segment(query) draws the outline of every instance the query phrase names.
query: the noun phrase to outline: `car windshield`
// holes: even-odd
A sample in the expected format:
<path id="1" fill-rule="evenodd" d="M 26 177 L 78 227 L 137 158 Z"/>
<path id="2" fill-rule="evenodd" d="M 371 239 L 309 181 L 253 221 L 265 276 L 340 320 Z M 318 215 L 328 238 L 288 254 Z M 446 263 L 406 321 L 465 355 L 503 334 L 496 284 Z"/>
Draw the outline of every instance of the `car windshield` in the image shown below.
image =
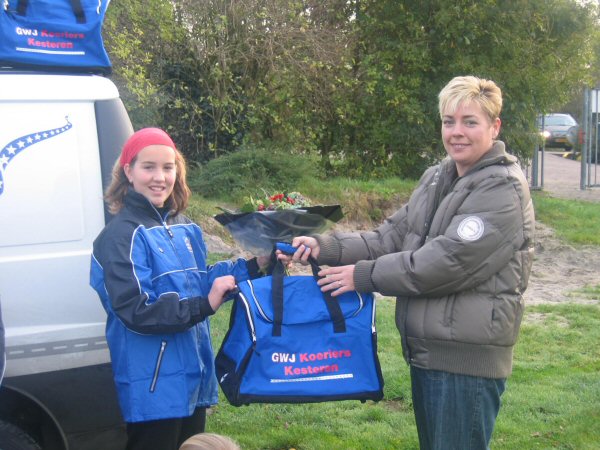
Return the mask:
<path id="1" fill-rule="evenodd" d="M 573 126 L 577 124 L 575 120 L 571 116 L 567 115 L 550 115 L 545 117 L 545 126 Z"/>

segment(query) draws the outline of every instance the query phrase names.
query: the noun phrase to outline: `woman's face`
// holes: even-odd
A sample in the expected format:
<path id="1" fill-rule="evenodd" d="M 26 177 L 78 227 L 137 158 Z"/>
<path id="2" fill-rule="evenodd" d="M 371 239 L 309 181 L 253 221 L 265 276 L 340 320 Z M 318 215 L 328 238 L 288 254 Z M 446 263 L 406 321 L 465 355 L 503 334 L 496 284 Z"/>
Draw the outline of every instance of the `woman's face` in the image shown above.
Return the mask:
<path id="1" fill-rule="evenodd" d="M 133 186 L 134 190 L 143 195 L 156 207 L 163 207 L 166 200 L 171 194 L 173 190 L 176 178 L 176 173 L 175 152 L 171 147 L 164 145 L 151 145 L 142 149 L 137 155 L 134 162 L 124 166 L 124 171 L 129 181 Z"/>
<path id="2" fill-rule="evenodd" d="M 479 104 L 474 102 L 460 103 L 455 112 L 444 112 L 442 119 L 442 137 L 445 149 L 456 165 L 459 176 L 464 175 L 491 147 L 500 130 L 501 121 L 498 117 L 492 122 L 482 110 Z"/>

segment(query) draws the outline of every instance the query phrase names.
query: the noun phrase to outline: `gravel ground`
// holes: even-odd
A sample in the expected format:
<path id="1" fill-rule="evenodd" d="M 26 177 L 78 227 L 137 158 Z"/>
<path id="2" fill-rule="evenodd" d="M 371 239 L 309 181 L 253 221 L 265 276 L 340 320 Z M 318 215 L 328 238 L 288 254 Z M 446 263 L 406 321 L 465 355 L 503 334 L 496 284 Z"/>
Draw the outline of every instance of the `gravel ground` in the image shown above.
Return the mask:
<path id="1" fill-rule="evenodd" d="M 540 161 L 539 163 L 540 169 L 543 165 L 543 173 L 538 174 L 538 185 L 542 191 L 547 192 L 553 197 L 582 200 L 596 202 L 600 202 L 600 186 L 595 187 L 582 190 L 580 189 L 581 169 L 581 162 L 562 157 L 562 152 L 554 152 L 546 151 L 543 156 L 540 152 Z M 592 184 L 600 185 L 600 165 L 591 165 L 588 176 Z"/>

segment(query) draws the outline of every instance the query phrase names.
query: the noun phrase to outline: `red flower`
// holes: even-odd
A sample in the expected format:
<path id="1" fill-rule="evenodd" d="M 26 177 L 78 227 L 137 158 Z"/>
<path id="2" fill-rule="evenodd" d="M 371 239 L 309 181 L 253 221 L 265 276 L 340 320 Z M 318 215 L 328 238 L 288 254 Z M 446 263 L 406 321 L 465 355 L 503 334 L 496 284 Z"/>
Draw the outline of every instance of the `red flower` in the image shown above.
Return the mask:
<path id="1" fill-rule="evenodd" d="M 265 197 L 256 199 L 251 197 L 245 197 L 246 203 L 242 206 L 241 211 L 245 212 L 256 211 L 269 211 L 285 209 L 301 208 L 310 206 L 310 201 L 297 192 L 291 192 L 289 193 L 278 193 L 271 195 L 265 193 Z"/>

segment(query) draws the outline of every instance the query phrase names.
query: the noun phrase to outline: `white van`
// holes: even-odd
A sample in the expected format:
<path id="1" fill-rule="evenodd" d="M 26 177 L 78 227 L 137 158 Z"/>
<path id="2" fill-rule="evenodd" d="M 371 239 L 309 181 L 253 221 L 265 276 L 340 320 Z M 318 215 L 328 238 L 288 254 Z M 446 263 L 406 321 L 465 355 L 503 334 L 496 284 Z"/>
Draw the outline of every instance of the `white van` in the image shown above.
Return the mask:
<path id="1" fill-rule="evenodd" d="M 123 448 L 125 435 L 114 388 L 104 330 L 106 315 L 96 294 L 88 284 L 92 242 L 110 217 L 103 202 L 103 192 L 110 180 L 112 167 L 124 142 L 134 132 L 115 85 L 108 78 L 92 75 L 69 75 L 0 71 L 0 306 L 6 334 L 6 371 L 0 390 L 0 449 L 103 450 Z"/>

